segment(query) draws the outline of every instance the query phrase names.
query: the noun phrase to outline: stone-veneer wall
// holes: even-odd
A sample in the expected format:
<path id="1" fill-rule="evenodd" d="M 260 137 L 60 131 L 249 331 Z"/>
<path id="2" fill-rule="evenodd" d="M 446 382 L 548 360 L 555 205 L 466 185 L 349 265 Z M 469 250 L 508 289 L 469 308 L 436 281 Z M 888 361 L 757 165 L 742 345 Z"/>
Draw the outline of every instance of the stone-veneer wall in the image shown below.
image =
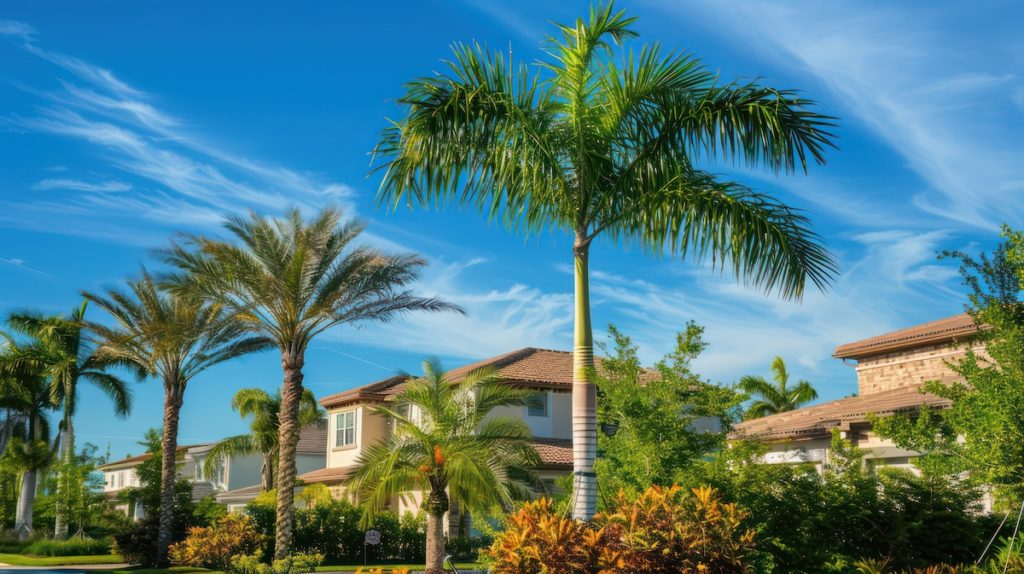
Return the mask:
<path id="1" fill-rule="evenodd" d="M 960 345 L 941 344 L 924 346 L 859 359 L 856 369 L 860 396 L 907 386 L 915 386 L 931 380 L 954 381 L 959 377 L 949 369 L 945 362 L 960 358 L 966 353 L 967 347 Z"/>

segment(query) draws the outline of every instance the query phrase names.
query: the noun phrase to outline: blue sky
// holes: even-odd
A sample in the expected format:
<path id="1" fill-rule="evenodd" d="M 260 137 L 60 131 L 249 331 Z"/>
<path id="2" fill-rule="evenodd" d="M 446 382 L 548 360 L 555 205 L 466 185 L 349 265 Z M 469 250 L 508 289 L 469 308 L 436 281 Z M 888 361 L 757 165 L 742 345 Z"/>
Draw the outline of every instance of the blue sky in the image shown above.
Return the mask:
<path id="1" fill-rule="evenodd" d="M 418 288 L 466 306 L 469 317 L 414 315 L 393 325 L 338 329 L 315 342 L 308 356 L 306 382 L 320 396 L 406 370 L 415 371 L 424 355 L 439 355 L 451 366 L 525 346 L 569 349 L 571 339 L 569 242 L 559 234 L 519 239 L 472 211 L 455 208 L 388 214 L 376 209 L 368 156 L 406 81 L 439 70 L 452 42 L 474 39 L 524 58 L 537 59 L 551 20 L 564 22 L 585 13 L 588 3 L 452 1 L 345 3 L 190 2 L 6 3 L 0 10 L 0 312 L 29 307 L 57 313 L 78 304 L 81 289 L 98 290 L 135 272 L 176 230 L 216 233 L 223 213 L 252 208 L 272 215 L 293 204 L 307 210 L 335 202 L 369 223 L 366 240 L 387 249 L 419 252 L 431 262 Z M 640 40 L 696 53 L 724 78 L 757 77 L 775 87 L 800 89 L 840 119 L 839 148 L 807 175 L 780 176 L 718 164 L 714 168 L 808 211 L 841 265 L 841 273 L 828 293 L 809 293 L 802 302 L 779 301 L 686 261 L 653 258 L 605 243 L 596 246 L 592 264 L 595 326 L 615 323 L 638 342 L 650 362 L 669 349 L 675 333 L 691 318 L 706 326 L 710 346 L 697 368 L 713 381 L 730 383 L 743 374 L 764 373 L 773 355 L 784 355 L 795 375 L 812 381 L 826 400 L 855 391 L 855 372 L 829 356 L 836 345 L 960 311 L 963 296 L 954 268 L 934 258 L 940 248 L 990 248 L 1003 221 L 1019 227 L 1024 206 L 1021 128 L 1024 124 L 1024 49 L 1016 27 L 1024 13 L 1010 2 L 874 4 L 663 0 L 619 3 L 639 18 Z M 278 387 L 280 362 L 270 352 L 212 369 L 193 382 L 186 397 L 180 435 L 183 442 L 210 441 L 245 429 L 228 405 L 233 392 L 245 386 Z M 87 387 L 78 424 L 81 439 L 112 449 L 113 456 L 140 451 L 134 442 L 161 418 L 161 386 L 151 380 L 135 386 L 135 410 L 128 420 L 115 419 L 109 403 Z"/>

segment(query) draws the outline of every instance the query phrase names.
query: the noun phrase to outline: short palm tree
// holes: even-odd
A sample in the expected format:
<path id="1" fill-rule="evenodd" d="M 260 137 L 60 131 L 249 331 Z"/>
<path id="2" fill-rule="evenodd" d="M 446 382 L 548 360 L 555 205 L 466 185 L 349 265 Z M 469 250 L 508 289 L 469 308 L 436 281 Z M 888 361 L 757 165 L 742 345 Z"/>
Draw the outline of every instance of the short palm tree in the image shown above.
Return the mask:
<path id="1" fill-rule="evenodd" d="M 747 394 L 757 398 L 748 408 L 745 414 L 745 419 L 753 419 L 794 410 L 818 398 L 817 392 L 809 382 L 801 380 L 794 386 L 788 386 L 789 380 L 789 374 L 782 357 L 776 356 L 770 365 L 775 385 L 760 376 L 743 376 L 739 383 L 739 388 Z"/>
<path id="2" fill-rule="evenodd" d="M 91 322 L 88 327 L 99 336 L 100 342 L 97 352 L 107 361 L 132 369 L 140 376 L 160 377 L 164 390 L 160 510 L 157 543 L 157 564 L 165 565 L 173 531 L 175 484 L 177 480 L 177 440 L 180 411 L 188 383 L 208 367 L 268 347 L 264 338 L 247 336 L 244 326 L 220 305 L 207 303 L 194 298 L 168 293 L 160 289 L 151 276 L 143 270 L 141 278 L 127 281 L 127 290 L 109 289 L 105 295 L 82 293 L 86 298 L 108 313 L 114 321 L 114 327 Z"/>
<path id="3" fill-rule="evenodd" d="M 773 89 L 754 82 L 723 82 L 689 53 L 664 54 L 656 44 L 627 52 L 620 61 L 613 58 L 612 45 L 636 36 L 630 19 L 609 3 L 591 10 L 589 19 L 558 27 L 559 36 L 550 38 L 550 60 L 531 68 L 475 45 L 457 45 L 446 73 L 412 81 L 400 101 L 406 108 L 405 116 L 384 130 L 376 150 L 384 175 L 379 194 L 381 203 L 395 209 L 401 202 L 427 205 L 449 201 L 472 205 L 523 234 L 555 228 L 571 234 L 575 284 L 573 419 L 575 517 L 588 520 L 596 509 L 597 489 L 593 467 L 597 444 L 596 397 L 589 290 L 590 245 L 599 236 L 659 254 L 665 252 L 731 271 L 740 281 L 786 297 L 801 298 L 808 280 L 823 289 L 835 273 L 835 264 L 803 214 L 763 194 L 703 170 L 703 165 L 717 159 L 778 171 L 806 170 L 808 158 L 824 164 L 824 150 L 831 145 L 830 118 L 811 111 L 813 103 L 793 91 Z"/>
<path id="4" fill-rule="evenodd" d="M 419 491 L 424 494 L 423 507 L 427 513 L 426 574 L 443 573 L 444 545 L 443 520 L 452 498 L 471 512 L 483 510 L 499 504 L 508 509 L 514 499 L 529 496 L 527 476 L 541 461 L 531 442 L 530 429 L 521 418 L 489 415 L 494 408 L 509 406 L 521 406 L 527 403 L 528 391 L 514 388 L 497 379 L 493 370 L 479 370 L 456 382 L 448 381 L 440 364 L 435 359 L 424 362 L 424 376 L 409 381 L 392 406 L 377 407 L 376 412 L 394 420 L 393 431 L 388 437 L 365 449 L 358 458 L 349 484 L 370 520 L 396 497 Z M 409 416 L 410 408 L 418 409 L 420 422 Z"/>
<path id="5" fill-rule="evenodd" d="M 303 392 L 303 372 L 306 348 L 316 336 L 337 325 L 367 322 L 388 322 L 404 312 L 459 310 L 441 299 L 417 297 L 407 287 L 417 279 L 425 262 L 417 256 L 388 254 L 355 243 L 364 228 L 358 221 L 343 221 L 342 211 L 328 208 L 307 222 L 294 208 L 282 219 L 270 219 L 254 214 L 229 217 L 226 226 L 239 243 L 194 236 L 172 247 L 166 254 L 166 261 L 180 270 L 168 279 L 178 292 L 194 294 L 230 308 L 247 329 L 271 340 L 280 352 L 283 371 L 282 395 L 279 423 L 279 462 L 277 466 L 277 509 L 274 556 L 281 559 L 290 553 L 294 515 L 295 449 L 299 433 L 299 408 Z"/>
<path id="6" fill-rule="evenodd" d="M 243 418 L 250 418 L 250 433 L 229 437 L 219 442 L 209 451 L 205 463 L 205 471 L 208 476 L 224 458 L 235 456 L 244 456 L 258 453 L 262 456 L 261 477 L 262 491 L 268 491 L 274 488 L 274 471 L 279 453 L 279 415 L 282 401 L 280 390 L 272 395 L 260 388 L 247 388 L 237 391 L 232 400 L 232 408 Z M 311 391 L 305 388 L 299 406 L 298 425 L 302 428 L 312 425 L 325 425 L 325 414 Z"/>
<path id="7" fill-rule="evenodd" d="M 32 535 L 34 502 L 36 496 L 38 473 L 52 461 L 52 451 L 48 442 L 50 434 L 49 430 L 48 413 L 57 408 L 44 375 L 38 365 L 28 364 L 18 360 L 21 350 L 9 339 L 5 337 L 6 343 L 0 355 L 0 407 L 6 411 L 5 426 L 10 433 L 2 453 L 5 462 L 21 473 L 21 485 L 15 513 L 15 531 L 22 540 Z"/>
<path id="8" fill-rule="evenodd" d="M 126 382 L 117 376 L 108 372 L 102 358 L 95 353 L 95 347 L 88 341 L 83 328 L 87 301 L 67 315 L 44 315 L 32 312 L 20 312 L 9 315 L 8 324 L 12 330 L 29 337 L 30 341 L 19 350 L 19 360 L 36 363 L 49 383 L 51 394 L 62 410 L 60 453 L 61 462 L 69 466 L 74 456 L 75 448 L 74 417 L 78 406 L 78 389 L 80 381 L 93 384 L 111 399 L 116 416 L 127 417 L 131 407 L 131 394 Z M 60 488 L 66 481 L 58 479 L 58 491 L 56 499 L 54 536 L 59 539 L 66 537 L 68 528 Z"/>

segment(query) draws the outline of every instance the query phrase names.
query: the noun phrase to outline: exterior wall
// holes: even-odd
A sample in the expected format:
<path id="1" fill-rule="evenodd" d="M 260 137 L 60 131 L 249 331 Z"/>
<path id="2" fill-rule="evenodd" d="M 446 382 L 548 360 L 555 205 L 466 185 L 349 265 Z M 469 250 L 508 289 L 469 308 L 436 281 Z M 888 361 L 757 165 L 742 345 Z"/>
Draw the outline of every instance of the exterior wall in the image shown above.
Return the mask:
<path id="1" fill-rule="evenodd" d="M 332 468 L 353 466 L 364 446 L 370 445 L 386 437 L 389 431 L 389 424 L 387 418 L 376 414 L 372 410 L 372 406 L 367 403 L 330 410 L 328 417 L 328 439 L 327 466 Z M 340 447 L 335 446 L 337 414 L 354 410 L 356 414 L 356 442 L 352 445 Z"/>
<path id="2" fill-rule="evenodd" d="M 227 474 L 224 478 L 224 485 L 223 490 L 233 490 L 261 483 L 262 456 L 257 454 L 240 457 L 233 456 L 228 459 L 227 470 Z"/>
<path id="3" fill-rule="evenodd" d="M 104 492 L 115 492 L 127 487 L 134 487 L 139 486 L 139 481 L 138 476 L 134 467 L 116 469 L 104 470 Z"/>
<path id="4" fill-rule="evenodd" d="M 325 468 L 325 455 L 318 454 L 299 453 L 296 457 L 297 474 L 301 474 Z M 248 484 L 258 484 L 260 481 L 260 464 L 256 469 L 257 480 Z"/>
<path id="5" fill-rule="evenodd" d="M 529 427 L 533 436 L 540 438 L 552 438 L 571 439 L 571 394 L 566 392 L 547 391 L 540 391 L 547 395 L 547 412 L 545 416 L 529 416 L 527 406 L 517 407 L 501 407 L 493 409 L 488 415 L 488 419 L 501 416 L 519 418 L 523 419 Z"/>
<path id="6" fill-rule="evenodd" d="M 919 385 L 931 380 L 954 381 L 957 377 L 944 362 L 963 357 L 967 348 L 947 345 L 933 345 L 868 357 L 859 360 L 856 366 L 859 395 L 866 395 L 902 387 Z"/>

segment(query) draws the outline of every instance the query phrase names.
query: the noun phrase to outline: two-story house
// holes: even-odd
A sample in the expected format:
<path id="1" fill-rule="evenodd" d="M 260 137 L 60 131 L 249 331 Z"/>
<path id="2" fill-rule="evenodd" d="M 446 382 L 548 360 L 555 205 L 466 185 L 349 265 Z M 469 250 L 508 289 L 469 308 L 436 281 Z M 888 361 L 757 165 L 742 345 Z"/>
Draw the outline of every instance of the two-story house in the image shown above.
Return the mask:
<path id="1" fill-rule="evenodd" d="M 242 506 L 261 492 L 261 481 L 262 457 L 258 454 L 224 457 L 211 472 L 207 473 L 206 462 L 211 450 L 218 443 L 206 443 L 178 447 L 179 475 L 192 483 L 192 499 L 197 501 L 207 496 L 212 496 L 233 510 Z M 120 501 L 118 495 L 124 488 L 140 486 L 136 470 L 139 464 L 151 457 L 150 452 L 105 464 L 99 468 L 105 475 L 104 494 L 114 507 L 137 519 L 144 516 L 145 511 L 142 507 L 130 508 L 127 502 Z M 313 425 L 302 429 L 297 447 L 296 462 L 297 472 L 306 473 L 324 468 L 326 461 L 327 430 L 325 425 Z"/>
<path id="2" fill-rule="evenodd" d="M 870 418 L 901 413 L 913 414 L 923 407 L 948 408 L 948 401 L 922 392 L 922 384 L 934 380 L 949 382 L 959 380 L 947 363 L 962 357 L 968 350 L 981 351 L 980 344 L 972 341 L 979 328 L 970 316 L 962 314 L 838 346 L 833 356 L 856 368 L 858 395 L 739 423 L 730 438 L 755 440 L 767 444 L 766 463 L 812 463 L 819 467 L 828 459 L 832 430 L 837 428 L 841 436 L 863 450 L 869 464 L 902 467 L 913 470 L 912 460 L 918 453 L 902 449 L 872 433 Z"/>
<path id="3" fill-rule="evenodd" d="M 450 370 L 447 374 L 449 381 L 458 381 L 474 370 L 485 367 L 493 368 L 500 379 L 508 384 L 533 391 L 535 395 L 528 406 L 498 408 L 490 416 L 514 416 L 522 418 L 529 426 L 534 437 L 533 442 L 543 464 L 537 471 L 540 479 L 549 483 L 558 477 L 571 473 L 573 461 L 571 441 L 571 420 L 572 354 L 567 352 L 530 348 L 526 348 Z M 393 401 L 409 379 L 409 375 L 398 375 L 360 387 L 324 397 L 320 401 L 329 414 L 328 428 L 327 463 L 325 468 L 298 476 L 305 483 L 321 483 L 327 485 L 335 496 L 344 496 L 343 482 L 349 475 L 363 449 L 388 436 L 393 428 L 388 418 L 375 412 L 375 407 Z M 391 507 L 399 513 L 418 511 L 421 500 L 417 492 L 394 500 Z M 419 415 L 414 412 L 409 415 L 414 419 Z M 449 526 L 454 526 L 451 516 Z"/>

